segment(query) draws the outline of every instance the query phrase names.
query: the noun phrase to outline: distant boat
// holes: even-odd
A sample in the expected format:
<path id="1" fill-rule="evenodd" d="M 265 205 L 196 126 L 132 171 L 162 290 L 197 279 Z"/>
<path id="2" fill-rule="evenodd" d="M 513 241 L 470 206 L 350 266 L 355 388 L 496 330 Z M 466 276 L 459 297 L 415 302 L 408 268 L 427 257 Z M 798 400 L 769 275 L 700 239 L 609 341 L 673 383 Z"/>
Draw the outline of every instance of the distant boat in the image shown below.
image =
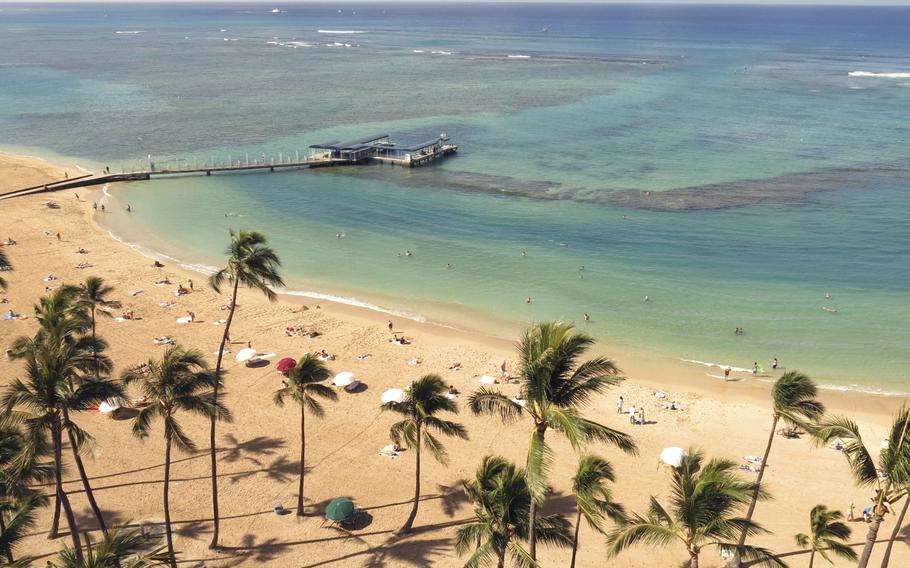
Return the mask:
<path id="1" fill-rule="evenodd" d="M 271 13 L 280 13 L 281 11 L 280 9 L 276 8 L 272 10 L 271 9 Z"/>
<path id="2" fill-rule="evenodd" d="M 546 33 L 550 31 L 549 27 L 543 27 L 541 31 L 545 33 Z"/>

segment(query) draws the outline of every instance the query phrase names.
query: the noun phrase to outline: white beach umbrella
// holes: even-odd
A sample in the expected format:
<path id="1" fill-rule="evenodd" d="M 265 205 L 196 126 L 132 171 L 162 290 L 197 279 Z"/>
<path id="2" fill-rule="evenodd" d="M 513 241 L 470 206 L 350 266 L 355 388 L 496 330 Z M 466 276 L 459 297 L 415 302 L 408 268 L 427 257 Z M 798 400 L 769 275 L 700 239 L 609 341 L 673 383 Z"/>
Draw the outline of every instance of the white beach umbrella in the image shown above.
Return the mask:
<path id="1" fill-rule="evenodd" d="M 98 409 L 102 414 L 108 414 L 122 407 L 125 400 L 119 397 L 112 397 L 100 403 Z"/>
<path id="2" fill-rule="evenodd" d="M 686 457 L 687 453 L 683 448 L 675 447 L 670 447 L 664 449 L 661 453 L 659 458 L 661 462 L 676 468 L 680 467 L 684 458 Z"/>
<path id="3" fill-rule="evenodd" d="M 489 375 L 483 375 L 477 380 L 481 383 L 486 384 L 496 384 L 496 378 Z"/>
<path id="4" fill-rule="evenodd" d="M 237 362 L 243 362 L 248 360 L 252 358 L 256 355 L 256 349 L 250 348 L 245 348 L 237 353 L 236 358 Z"/>
<path id="5" fill-rule="evenodd" d="M 388 403 L 392 402 L 399 403 L 403 402 L 405 398 L 405 392 L 401 389 L 395 388 L 390 389 L 382 393 L 381 398 L 382 403 Z"/>
<path id="6" fill-rule="evenodd" d="M 336 375 L 333 380 L 333 384 L 336 386 L 345 387 L 350 385 L 354 383 L 356 379 L 352 372 L 341 372 Z"/>

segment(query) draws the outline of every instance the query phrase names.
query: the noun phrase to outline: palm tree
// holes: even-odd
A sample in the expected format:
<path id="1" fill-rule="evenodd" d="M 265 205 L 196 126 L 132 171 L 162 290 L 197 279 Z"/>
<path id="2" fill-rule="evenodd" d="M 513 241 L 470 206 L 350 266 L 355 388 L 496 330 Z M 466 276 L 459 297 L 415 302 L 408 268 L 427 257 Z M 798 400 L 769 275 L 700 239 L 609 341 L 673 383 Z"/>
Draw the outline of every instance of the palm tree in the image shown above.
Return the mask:
<path id="1" fill-rule="evenodd" d="M 4 250 L 0 247 L 0 271 L 5 271 L 12 270 L 12 266 L 9 261 Z M 6 281 L 0 276 L 0 290 L 6 290 Z"/>
<path id="2" fill-rule="evenodd" d="M 833 563 L 825 551 L 830 550 L 839 556 L 848 560 L 855 561 L 859 558 L 854 550 L 844 543 L 849 537 L 851 533 L 851 528 L 841 521 L 844 516 L 837 510 L 828 510 L 826 506 L 819 504 L 810 511 L 810 531 L 809 535 L 802 533 L 795 535 L 796 544 L 803 548 L 811 548 L 809 568 L 813 568 L 814 559 L 816 552 L 826 560 Z"/>
<path id="3" fill-rule="evenodd" d="M 47 504 L 47 498 L 43 494 L 33 493 L 23 499 L 18 501 L 14 509 L 5 507 L 0 511 L 0 520 L 2 520 L 2 534 L 0 534 L 0 550 L 6 556 L 8 563 L 14 563 L 13 549 L 26 535 L 27 531 L 33 528 L 36 522 L 37 509 Z"/>
<path id="4" fill-rule="evenodd" d="M 616 481 L 612 465 L 602 458 L 595 455 L 587 455 L 582 457 L 579 463 L 576 475 L 573 479 L 573 492 L 578 510 L 573 536 L 571 568 L 574 568 L 579 539 L 579 531 L 583 517 L 594 530 L 600 533 L 604 533 L 603 521 L 606 516 L 618 522 L 624 521 L 624 509 L 621 505 L 613 501 L 612 493 L 605 483 Z"/>
<path id="5" fill-rule="evenodd" d="M 48 565 L 58 568 L 150 568 L 168 565 L 168 556 L 164 551 L 166 547 L 160 547 L 145 553 L 139 553 L 146 545 L 145 541 L 138 531 L 126 531 L 120 527 L 116 527 L 108 531 L 104 531 L 102 540 L 98 543 L 93 545 L 87 537 L 86 542 L 85 558 L 81 560 L 77 559 L 73 549 L 65 548 L 59 552 L 54 562 L 49 562 Z M 31 568 L 33 559 L 26 558 L 9 565 L 9 568 Z"/>
<path id="6" fill-rule="evenodd" d="M 886 448 L 884 443 L 877 462 L 864 444 L 857 424 L 845 417 L 833 417 L 822 421 L 813 432 L 818 443 L 825 444 L 837 440 L 842 443 L 842 450 L 857 485 L 874 489 L 872 500 L 872 517 L 857 568 L 865 568 L 868 564 L 881 524 L 889 510 L 889 505 L 906 495 L 910 483 L 910 413 L 905 406 L 898 411 L 892 424 L 887 441 Z M 881 566 L 886 567 L 890 555 L 886 555 Z"/>
<path id="7" fill-rule="evenodd" d="M 260 233 L 241 230 L 235 233 L 232 229 L 230 233 L 230 244 L 227 250 L 228 258 L 227 266 L 211 276 L 210 284 L 215 291 L 219 293 L 222 285 L 228 282 L 232 287 L 231 299 L 228 309 L 228 314 L 216 360 L 215 375 L 218 380 L 213 394 L 217 403 L 218 389 L 221 383 L 222 363 L 224 350 L 228 341 L 231 326 L 235 312 L 238 289 L 241 284 L 260 291 L 272 302 L 277 298 L 272 287 L 285 285 L 278 272 L 281 262 L 273 250 L 269 247 L 265 236 Z M 216 421 L 213 417 L 210 426 L 210 451 L 213 516 L 213 536 L 208 548 L 213 549 L 218 546 L 219 534 L 219 518 L 216 449 Z"/>
<path id="8" fill-rule="evenodd" d="M 110 312 L 103 309 L 99 311 L 98 308 L 111 308 L 116 309 L 121 307 L 121 303 L 107 298 L 108 295 L 113 292 L 114 288 L 105 284 L 101 277 L 93 276 L 89 276 L 77 292 L 76 301 L 77 305 L 89 311 L 90 315 L 92 338 L 96 339 L 96 314 L 106 317 L 111 317 Z M 96 364 L 96 374 L 99 372 Z"/>
<path id="9" fill-rule="evenodd" d="M 551 428 L 563 434 L 576 449 L 587 441 L 601 441 L 613 443 L 627 453 L 634 454 L 637 447 L 628 435 L 584 418 L 578 410 L 594 396 L 619 383 L 623 379 L 618 376 L 619 370 L 610 359 L 599 357 L 583 362 L 578 361 L 594 341 L 589 335 L 573 332 L 573 325 L 558 322 L 532 324 L 525 332 L 519 345 L 521 396 L 527 401 L 523 407 L 500 392 L 484 387 L 477 390 L 469 399 L 469 406 L 475 414 L 497 414 L 506 422 L 526 414 L 531 418 L 533 425 L 528 452 L 526 471 L 533 499 L 530 506 L 529 531 L 529 554 L 536 561 L 536 523 L 537 509 L 545 497 L 552 453 L 545 440 L 546 432 Z"/>
<path id="10" fill-rule="evenodd" d="M 195 350 L 188 350 L 175 345 L 167 350 L 160 361 L 149 360 L 150 371 L 146 374 L 126 373 L 123 378 L 126 384 L 137 383 L 144 396 L 148 398 L 149 404 L 140 410 L 133 423 L 133 434 L 142 439 L 148 437 L 152 422 L 157 417 L 163 418 L 164 426 L 165 454 L 163 500 L 167 548 L 171 568 L 176 568 L 169 507 L 169 483 L 172 446 L 184 451 L 193 452 L 196 447 L 176 419 L 177 412 L 182 411 L 198 414 L 209 418 L 226 420 L 230 418 L 226 409 L 215 400 L 214 391 L 219 378 L 207 368 L 203 353 Z"/>
<path id="11" fill-rule="evenodd" d="M 9 564 L 14 561 L 12 550 L 15 544 L 21 537 L 22 532 L 31 525 L 32 512 L 39 506 L 47 505 L 47 497 L 39 491 L 33 490 L 29 485 L 53 479 L 53 465 L 38 461 L 38 455 L 46 451 L 38 440 L 38 445 L 32 444 L 13 417 L 0 418 L 0 550 L 6 557 Z"/>
<path id="12" fill-rule="evenodd" d="M 440 419 L 435 415 L 441 412 L 457 413 L 458 409 L 454 401 L 446 398 L 447 389 L 441 378 L 434 374 L 427 374 L 412 383 L 403 402 L 399 403 L 393 402 L 384 404 L 381 408 L 403 415 L 404 419 L 391 425 L 390 434 L 394 440 L 404 440 L 407 447 L 415 452 L 415 491 L 412 509 L 405 523 L 399 531 L 399 535 L 409 533 L 417 514 L 420 495 L 421 447 L 425 447 L 438 462 L 447 464 L 447 454 L 442 444 L 430 430 L 445 436 L 468 439 L 467 431 L 462 424 Z"/>
<path id="13" fill-rule="evenodd" d="M 118 385 L 95 378 L 83 378 L 78 374 L 93 368 L 92 353 L 95 343 L 88 339 L 91 349 L 87 349 L 85 338 L 73 341 L 52 342 L 41 329 L 34 338 L 21 338 L 14 343 L 15 356 L 25 361 L 26 380 L 17 379 L 8 386 L 2 400 L 2 404 L 7 414 L 13 414 L 21 421 L 28 437 L 34 445 L 40 445 L 45 435 L 50 434 L 53 451 L 55 490 L 58 507 L 62 506 L 66 516 L 75 554 L 81 554 L 79 532 L 72 509 L 62 484 L 62 435 L 64 430 L 73 435 L 74 449 L 79 446 L 78 441 L 86 442 L 91 437 L 68 419 L 69 411 L 84 411 L 111 397 L 122 396 L 122 388 Z M 57 538 L 60 510 L 56 507 L 49 538 Z M 87 477 L 82 480 L 87 485 Z"/>
<path id="14" fill-rule="evenodd" d="M 32 350 L 45 349 L 49 346 L 69 346 L 72 356 L 78 360 L 73 369 L 86 373 L 90 371 L 94 373 L 95 389 L 99 389 L 105 384 L 111 385 L 108 389 L 109 398 L 122 395 L 122 390 L 117 386 L 101 382 L 101 374 L 108 374 L 112 367 L 111 360 L 102 354 L 107 344 L 93 333 L 89 338 L 83 333 L 89 321 L 85 313 L 85 307 L 74 301 L 81 290 L 74 286 L 64 286 L 52 295 L 41 299 L 35 307 L 36 318 L 39 322 L 39 330 L 34 338 L 19 338 L 14 343 L 14 357 Z M 94 450 L 94 439 L 70 420 L 70 412 L 77 412 L 89 409 L 76 399 L 76 407 L 71 408 L 66 403 L 62 409 L 63 421 L 73 455 L 87 499 L 101 529 L 106 530 L 106 523 L 94 496 L 80 453 Z M 77 382 L 83 380 L 74 371 L 62 377 L 71 391 L 75 391 Z M 55 504 L 55 519 L 59 519 L 60 505 L 59 500 Z M 91 366 L 87 367 L 86 355 L 91 356 Z"/>
<path id="15" fill-rule="evenodd" d="M 735 473 L 737 466 L 732 460 L 712 459 L 705 465 L 703 451 L 690 449 L 679 466 L 672 470 L 670 506 L 666 508 L 652 495 L 647 514 L 634 514 L 608 535 L 608 554 L 613 557 L 638 542 L 658 546 L 667 546 L 677 541 L 682 543 L 689 552 L 689 568 L 698 568 L 700 551 L 708 545 L 730 552 L 739 548 L 740 556 L 759 564 L 786 568 L 786 564 L 766 549 L 745 545 L 738 547 L 735 540 L 742 530 L 755 534 L 767 532 L 759 524 L 735 515 L 748 504 L 755 489 L 756 483 L 742 480 Z M 759 498 L 767 498 L 765 491 L 759 491 Z"/>
<path id="16" fill-rule="evenodd" d="M 466 495 L 474 504 L 475 521 L 457 530 L 455 544 L 456 552 L 461 556 L 473 548 L 474 552 L 465 564 L 465 568 L 474 568 L 487 565 L 495 557 L 498 568 L 504 568 L 507 555 L 519 566 L 537 566 L 535 562 L 521 545 L 529 537 L 530 507 L 533 500 L 528 484 L 526 472 L 500 456 L 486 456 L 482 462 L 473 480 L 463 484 Z M 568 521 L 563 515 L 556 514 L 540 516 L 535 520 L 538 537 L 542 542 L 563 547 L 571 546 L 573 542 Z"/>
<path id="17" fill-rule="evenodd" d="M 285 398 L 289 397 L 299 404 L 301 413 L 300 424 L 300 469 L 297 511 L 298 516 L 304 516 L 304 486 L 305 464 L 305 416 L 307 411 L 318 417 L 324 416 L 324 409 L 318 398 L 337 400 L 337 395 L 335 391 L 322 383 L 330 377 L 331 373 L 319 359 L 312 355 L 306 354 L 298 362 L 296 366 L 288 375 L 288 379 L 284 386 L 275 393 L 274 400 L 276 405 L 283 407 Z"/>
<path id="18" fill-rule="evenodd" d="M 824 405 L 814 398 L 818 395 L 815 383 L 808 376 L 796 371 L 788 371 L 775 382 L 772 391 L 772 423 L 766 447 L 756 481 L 752 499 L 745 516 L 746 520 L 751 521 L 757 503 L 762 480 L 764 475 L 778 423 L 782 419 L 790 426 L 799 426 L 806 430 L 811 430 L 811 424 L 821 418 L 824 413 Z M 738 546 L 742 547 L 745 543 L 747 534 L 744 530 L 739 539 Z M 738 554 L 734 560 L 734 565 L 740 565 Z"/>

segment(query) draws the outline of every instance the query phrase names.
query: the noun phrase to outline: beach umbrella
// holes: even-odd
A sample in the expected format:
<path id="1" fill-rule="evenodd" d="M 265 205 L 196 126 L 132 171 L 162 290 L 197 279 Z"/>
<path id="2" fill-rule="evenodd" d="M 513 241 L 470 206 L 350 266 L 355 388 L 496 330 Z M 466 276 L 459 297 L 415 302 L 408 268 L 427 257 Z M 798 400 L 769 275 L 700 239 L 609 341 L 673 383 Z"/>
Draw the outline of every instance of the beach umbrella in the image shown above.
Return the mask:
<path id="1" fill-rule="evenodd" d="M 276 366 L 277 371 L 281 373 L 286 373 L 294 369 L 297 365 L 296 360 L 290 357 L 285 357 L 278 362 Z"/>
<path id="2" fill-rule="evenodd" d="M 680 467 L 684 458 L 686 457 L 687 453 L 683 448 L 675 447 L 670 447 L 664 449 L 661 453 L 659 458 L 661 462 L 676 468 Z"/>
<path id="3" fill-rule="evenodd" d="M 100 403 L 98 409 L 102 414 L 109 414 L 122 407 L 125 402 L 123 398 L 119 397 L 112 397 Z"/>
<path id="4" fill-rule="evenodd" d="M 327 504 L 325 513 L 327 519 L 336 522 L 343 521 L 352 515 L 354 507 L 353 501 L 349 498 L 336 498 Z"/>
<path id="5" fill-rule="evenodd" d="M 401 389 L 395 388 L 391 388 L 382 393 L 381 398 L 382 403 L 391 403 L 389 402 L 399 403 L 403 402 L 405 398 L 405 392 Z"/>
<path id="6" fill-rule="evenodd" d="M 483 375 L 478 379 L 480 383 L 487 384 L 496 384 L 496 378 L 489 375 Z"/>
<path id="7" fill-rule="evenodd" d="M 245 348 L 237 353 L 236 358 L 237 362 L 242 362 L 246 361 L 250 359 L 256 355 L 256 349 L 250 348 Z"/>
<path id="8" fill-rule="evenodd" d="M 333 380 L 333 384 L 337 386 L 344 387 L 348 386 L 354 383 L 356 379 L 352 372 L 341 372 L 336 375 Z"/>

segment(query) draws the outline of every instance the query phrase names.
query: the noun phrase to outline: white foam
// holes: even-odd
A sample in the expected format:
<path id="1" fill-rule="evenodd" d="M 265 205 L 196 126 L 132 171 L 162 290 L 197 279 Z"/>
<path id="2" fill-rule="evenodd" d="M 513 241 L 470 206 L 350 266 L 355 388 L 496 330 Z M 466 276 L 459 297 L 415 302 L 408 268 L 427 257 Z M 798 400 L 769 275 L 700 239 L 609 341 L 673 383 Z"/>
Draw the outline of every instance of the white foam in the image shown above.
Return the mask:
<path id="1" fill-rule="evenodd" d="M 102 186 L 102 193 L 106 196 L 110 198 L 114 198 L 113 197 L 108 191 L 109 186 L 110 188 L 110 183 L 107 183 Z"/>
<path id="2" fill-rule="evenodd" d="M 530 59 L 531 57 L 530 55 L 516 54 L 510 54 L 506 56 L 508 57 L 506 58 L 513 59 Z"/>
<path id="3" fill-rule="evenodd" d="M 742 368 L 731 365 L 724 364 L 720 363 L 708 362 L 682 358 L 681 361 L 689 363 L 696 364 L 712 368 L 716 367 L 722 369 L 730 368 L 734 372 L 746 372 L 750 373 L 753 371 L 750 369 Z"/>
<path id="4" fill-rule="evenodd" d="M 131 35 L 145 33 L 145 30 L 128 30 L 124 31 L 116 31 L 113 33 L 118 34 L 126 34 Z"/>
<path id="5" fill-rule="evenodd" d="M 184 269 L 203 274 L 209 276 L 217 272 L 220 268 L 208 265 L 191 263 L 187 264 L 183 263 L 179 263 L 179 266 Z"/>
<path id="6" fill-rule="evenodd" d="M 414 49 L 413 52 L 414 53 L 425 53 L 425 50 Z"/>
<path id="7" fill-rule="evenodd" d="M 441 55 L 452 55 L 452 52 L 439 50 L 434 50 L 430 53 L 434 54 Z"/>
<path id="8" fill-rule="evenodd" d="M 326 34 L 362 34 L 367 32 L 360 30 L 325 30 L 321 29 L 316 31 L 319 33 Z"/>
<path id="9" fill-rule="evenodd" d="M 881 78 L 896 79 L 910 79 L 910 72 L 879 72 L 857 71 L 852 71 L 847 74 L 851 77 Z"/>
<path id="10" fill-rule="evenodd" d="M 426 317 L 417 313 L 391 309 L 353 298 L 328 294 L 312 291 L 293 290 L 282 289 L 274 291 L 280 294 L 323 300 L 352 306 L 362 308 L 412 320 L 417 322 L 424 323 L 427 321 Z"/>

